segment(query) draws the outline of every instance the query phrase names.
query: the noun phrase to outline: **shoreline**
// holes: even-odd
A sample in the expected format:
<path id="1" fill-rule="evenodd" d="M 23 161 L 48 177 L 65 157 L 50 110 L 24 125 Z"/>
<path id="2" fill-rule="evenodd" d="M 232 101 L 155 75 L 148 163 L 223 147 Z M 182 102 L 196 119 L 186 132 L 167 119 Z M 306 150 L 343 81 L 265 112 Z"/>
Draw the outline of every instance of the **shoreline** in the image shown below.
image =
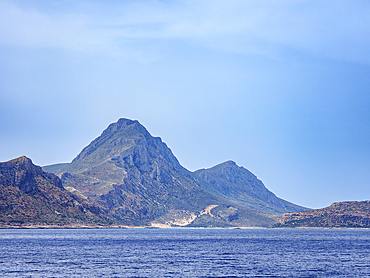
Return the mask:
<path id="1" fill-rule="evenodd" d="M 62 226 L 56 225 L 0 225 L 0 230 L 17 229 L 63 229 L 233 229 L 237 230 L 246 229 L 258 229 L 291 230 L 316 230 L 320 229 L 331 230 L 336 230 L 340 229 L 345 230 L 351 229 L 362 230 L 366 230 L 370 229 L 370 227 L 297 227 L 293 228 L 285 227 L 166 227 L 144 226 L 137 226 L 115 225 L 109 225 L 105 226 L 99 225 L 64 225 Z"/>

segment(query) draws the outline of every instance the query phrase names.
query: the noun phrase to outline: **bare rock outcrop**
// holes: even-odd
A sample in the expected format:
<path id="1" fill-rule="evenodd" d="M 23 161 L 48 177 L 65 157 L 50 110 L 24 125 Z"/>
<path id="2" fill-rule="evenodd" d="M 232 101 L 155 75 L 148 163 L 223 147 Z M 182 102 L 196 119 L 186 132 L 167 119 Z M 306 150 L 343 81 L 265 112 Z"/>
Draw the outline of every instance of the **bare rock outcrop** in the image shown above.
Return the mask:
<path id="1" fill-rule="evenodd" d="M 158 137 L 153 137 L 137 120 L 120 119 L 115 123 L 111 124 L 102 134 L 85 147 L 75 159 L 58 173 L 61 177 L 65 187 L 74 188 L 91 201 L 104 207 L 110 216 L 129 224 L 136 225 L 159 225 L 167 223 L 185 223 L 181 212 L 186 211 L 187 219 L 192 219 L 193 215 L 197 215 L 207 207 L 214 205 L 222 207 L 231 206 L 229 202 L 202 189 L 189 171 L 182 167 L 168 146 Z M 241 226 L 245 225 L 252 226 L 267 226 L 274 221 L 270 216 L 249 209 L 247 213 L 235 213 L 230 216 L 222 217 L 218 216 L 218 225 L 225 226 Z M 258 221 L 249 221 L 249 219 L 258 219 Z M 239 211 L 246 210 L 240 206 Z M 208 223 L 202 222 L 203 227 Z M 176 219 L 177 214 L 180 218 Z"/>
<path id="2" fill-rule="evenodd" d="M 274 227 L 279 227 L 300 228 L 298 227 L 309 228 L 313 227 L 320 228 L 370 228 L 370 201 L 347 201 L 345 202 L 334 202 L 331 206 L 321 209 L 308 210 L 303 212 L 287 213 L 283 215 L 279 223 L 275 224 Z"/>
<path id="3" fill-rule="evenodd" d="M 7 162 L 0 163 L 0 227 L 29 226 L 74 226 L 97 225 L 105 225 L 113 222 L 106 217 L 102 208 L 80 197 L 65 190 L 60 179 L 55 174 L 44 172 L 41 167 L 34 165 L 29 158 L 24 156 Z"/>

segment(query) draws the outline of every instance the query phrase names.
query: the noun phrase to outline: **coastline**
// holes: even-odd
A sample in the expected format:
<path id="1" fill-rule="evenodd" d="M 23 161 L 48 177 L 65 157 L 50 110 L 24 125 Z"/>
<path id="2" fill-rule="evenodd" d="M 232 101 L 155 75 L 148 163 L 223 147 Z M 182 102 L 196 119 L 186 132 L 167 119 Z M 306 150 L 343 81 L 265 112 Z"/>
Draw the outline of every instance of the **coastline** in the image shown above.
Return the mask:
<path id="1" fill-rule="evenodd" d="M 183 227 L 166 227 L 144 226 L 137 226 L 115 225 L 61 225 L 63 226 L 57 225 L 0 225 L 0 230 L 15 229 L 232 229 L 236 230 L 249 229 L 260 229 L 296 230 L 323 230 L 321 229 L 330 230 L 336 230 L 340 229 L 345 230 L 349 229 L 354 230 L 369 230 L 370 227 L 297 227 L 293 228 L 287 227 Z"/>

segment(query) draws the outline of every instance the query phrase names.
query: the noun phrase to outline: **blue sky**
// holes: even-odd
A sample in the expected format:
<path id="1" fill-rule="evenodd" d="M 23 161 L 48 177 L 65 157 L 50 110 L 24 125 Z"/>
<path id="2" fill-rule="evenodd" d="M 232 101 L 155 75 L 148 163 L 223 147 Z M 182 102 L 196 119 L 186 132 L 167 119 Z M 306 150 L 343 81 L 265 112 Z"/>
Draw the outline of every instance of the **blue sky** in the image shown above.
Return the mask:
<path id="1" fill-rule="evenodd" d="M 368 200 L 370 196 L 370 108 L 370 1 L 317 1 L 313 0 L 243 1 L 71 1 L 0 0 L 0 162 L 24 155 L 30 157 L 38 166 L 70 161 L 111 123 L 122 117 L 139 120 L 153 136 L 159 136 L 168 144 L 183 166 L 191 170 L 210 167 L 227 160 L 232 160 L 256 174 L 270 190 L 278 196 L 298 204 L 314 208 L 325 207 L 336 201 L 353 200 Z"/>

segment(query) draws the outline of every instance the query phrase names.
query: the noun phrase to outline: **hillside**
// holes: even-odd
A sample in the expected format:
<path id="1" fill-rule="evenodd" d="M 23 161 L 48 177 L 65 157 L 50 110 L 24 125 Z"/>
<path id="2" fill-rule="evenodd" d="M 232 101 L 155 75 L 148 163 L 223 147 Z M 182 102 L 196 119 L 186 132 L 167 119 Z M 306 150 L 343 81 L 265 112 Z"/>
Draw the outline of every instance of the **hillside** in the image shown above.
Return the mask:
<path id="1" fill-rule="evenodd" d="M 232 161 L 228 161 L 208 169 L 202 169 L 194 172 L 193 174 L 196 181 L 203 189 L 212 194 L 235 205 L 257 210 L 268 213 L 274 213 L 281 214 L 287 212 L 302 211 L 308 209 L 289 202 L 277 197 L 270 191 L 263 184 L 256 176 L 246 169 L 237 165 Z"/>
<path id="2" fill-rule="evenodd" d="M 108 225 L 114 222 L 106 215 L 102 208 L 77 195 L 71 194 L 63 188 L 61 180 L 54 174 L 45 172 L 38 166 L 34 165 L 29 158 L 24 156 L 7 162 L 0 163 L 0 227 L 48 226 L 67 227 L 76 227 L 100 225 Z"/>
<path id="3" fill-rule="evenodd" d="M 84 195 L 91 201 L 104 207 L 110 215 L 126 223 L 136 225 L 185 226 L 198 221 L 200 226 L 211 226 L 215 220 L 218 226 L 267 226 L 273 224 L 276 220 L 276 216 L 235 205 L 204 190 L 195 182 L 190 172 L 182 167 L 167 145 L 158 137 L 154 137 L 137 121 L 126 119 L 122 119 L 108 126 L 99 137 L 94 140 L 69 164 L 61 169 L 58 173 L 62 180 L 64 187 L 71 191 Z"/>
<path id="4" fill-rule="evenodd" d="M 280 222 L 273 227 L 302 228 L 318 227 L 321 228 L 370 228 L 370 201 L 348 201 L 346 202 L 337 202 L 328 207 L 321 209 L 308 210 L 303 212 L 289 213 L 284 214 Z"/>

